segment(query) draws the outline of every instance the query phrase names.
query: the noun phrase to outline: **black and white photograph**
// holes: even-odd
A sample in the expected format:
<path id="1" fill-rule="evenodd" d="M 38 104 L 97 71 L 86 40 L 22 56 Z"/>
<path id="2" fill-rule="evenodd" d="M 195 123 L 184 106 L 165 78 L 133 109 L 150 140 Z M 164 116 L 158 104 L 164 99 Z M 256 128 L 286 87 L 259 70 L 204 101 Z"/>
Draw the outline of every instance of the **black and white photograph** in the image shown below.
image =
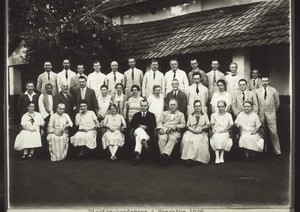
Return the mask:
<path id="1" fill-rule="evenodd" d="M 6 0 L 6 64 L 4 72 L 5 102 L 5 136 L 4 140 L 5 170 L 4 176 L 5 196 L 4 208 L 9 212 L 26 211 L 149 212 L 264 211 L 291 211 L 294 207 L 294 110 L 293 15 L 294 1 L 290 0 Z"/>

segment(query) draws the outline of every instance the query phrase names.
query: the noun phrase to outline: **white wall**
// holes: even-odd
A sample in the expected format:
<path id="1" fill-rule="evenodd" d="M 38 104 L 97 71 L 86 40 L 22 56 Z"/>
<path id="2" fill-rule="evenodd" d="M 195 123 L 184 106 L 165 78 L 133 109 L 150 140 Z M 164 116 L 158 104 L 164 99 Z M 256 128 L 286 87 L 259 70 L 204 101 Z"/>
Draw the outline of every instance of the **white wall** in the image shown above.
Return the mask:
<path id="1" fill-rule="evenodd" d="M 14 67 L 10 67 L 8 68 L 9 72 L 9 95 L 21 94 L 22 92 L 22 87 L 21 72 L 20 70 Z"/>

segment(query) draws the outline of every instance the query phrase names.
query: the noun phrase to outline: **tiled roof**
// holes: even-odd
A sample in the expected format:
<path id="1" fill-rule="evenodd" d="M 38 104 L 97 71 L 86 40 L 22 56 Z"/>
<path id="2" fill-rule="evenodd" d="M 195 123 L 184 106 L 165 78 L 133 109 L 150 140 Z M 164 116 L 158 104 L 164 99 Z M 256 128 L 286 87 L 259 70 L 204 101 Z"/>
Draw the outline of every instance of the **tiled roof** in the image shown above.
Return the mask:
<path id="1" fill-rule="evenodd" d="M 106 0 L 100 5 L 98 11 L 101 12 L 106 12 L 117 8 L 121 8 L 127 6 L 129 6 L 135 4 L 150 1 L 148 0 Z"/>
<path id="2" fill-rule="evenodd" d="M 289 0 L 276 0 L 274 1 L 262 2 L 221 8 L 197 12 L 162 20 L 136 24 L 122 25 L 121 27 L 127 40 L 126 51 L 124 57 L 133 57 L 137 59 L 144 59 L 159 58 L 169 56 L 225 49 L 266 45 L 284 43 L 289 43 L 290 34 L 289 33 Z"/>

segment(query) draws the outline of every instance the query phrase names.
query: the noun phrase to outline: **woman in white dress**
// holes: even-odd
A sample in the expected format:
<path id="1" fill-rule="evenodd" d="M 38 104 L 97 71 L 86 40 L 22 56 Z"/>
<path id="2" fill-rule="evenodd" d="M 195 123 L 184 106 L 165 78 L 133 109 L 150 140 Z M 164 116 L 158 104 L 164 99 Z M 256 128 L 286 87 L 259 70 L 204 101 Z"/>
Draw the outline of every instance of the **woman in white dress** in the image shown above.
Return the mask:
<path id="1" fill-rule="evenodd" d="M 126 109 L 125 104 L 127 100 L 127 96 L 124 94 L 123 93 L 124 88 L 123 84 L 119 83 L 118 82 L 115 86 L 116 91 L 114 95 L 111 98 L 111 103 L 115 104 L 117 107 L 117 113 L 123 116 L 125 116 Z"/>
<path id="2" fill-rule="evenodd" d="M 34 153 L 34 149 L 42 146 L 41 139 L 41 132 L 43 133 L 41 128 L 44 124 L 44 120 L 41 114 L 35 111 L 35 105 L 33 102 L 29 102 L 27 106 L 27 110 L 28 112 L 23 115 L 21 119 L 21 122 L 22 130 L 17 136 L 15 140 L 14 149 L 18 151 L 24 150 L 21 159 L 32 158 Z M 28 153 L 28 149 L 29 151 L 30 149 L 29 154 Z"/>
<path id="3" fill-rule="evenodd" d="M 102 143 L 103 149 L 109 148 L 111 155 L 110 160 L 113 161 L 117 161 L 116 153 L 119 147 L 122 147 L 124 144 L 125 138 L 122 132 L 124 131 L 127 125 L 123 116 L 117 113 L 117 105 L 113 104 L 109 106 L 110 114 L 106 115 L 103 122 L 103 126 L 107 128 L 107 130 L 103 136 L 102 139 Z"/>
<path id="4" fill-rule="evenodd" d="M 194 100 L 194 112 L 188 116 L 187 126 L 187 130 L 184 134 L 182 139 L 181 150 L 181 159 L 186 160 L 186 165 L 191 167 L 193 161 L 197 161 L 206 164 L 210 161 L 209 144 L 208 136 L 207 131 L 210 127 L 210 125 L 207 114 L 202 111 L 202 106 L 200 100 Z"/>
<path id="5" fill-rule="evenodd" d="M 230 93 L 226 91 L 225 86 L 226 83 L 225 82 L 223 79 L 221 79 L 217 81 L 218 91 L 213 94 L 212 97 L 212 98 L 210 103 L 212 108 L 212 113 L 218 113 L 218 109 L 217 104 L 220 100 L 222 100 L 226 102 L 226 106 L 225 111 L 228 112 L 230 111 L 231 107 L 232 97 Z"/>
<path id="6" fill-rule="evenodd" d="M 56 111 L 57 112 L 52 115 L 51 115 L 48 126 L 48 134 L 47 139 L 49 143 L 49 150 L 51 158 L 50 157 L 51 161 L 59 161 L 65 159 L 67 155 L 68 149 L 69 139 L 68 128 L 73 126 L 73 123 L 67 113 L 63 113 L 65 112 L 65 104 L 61 103 L 60 102 L 57 106 Z"/>
<path id="7" fill-rule="evenodd" d="M 153 94 L 150 95 L 147 100 L 149 104 L 149 108 L 148 110 L 154 114 L 156 118 L 156 122 L 158 123 L 158 120 L 160 116 L 163 112 L 164 106 L 164 96 L 162 95 L 161 86 L 159 85 L 154 85 L 153 88 Z"/>
<path id="8" fill-rule="evenodd" d="M 132 85 L 131 89 L 132 95 L 127 101 L 126 104 L 126 120 L 128 120 L 128 122 L 131 122 L 131 120 L 134 114 L 140 111 L 140 103 L 144 98 L 140 96 L 139 95 L 140 87 L 137 85 Z"/>
<path id="9" fill-rule="evenodd" d="M 228 131 L 233 127 L 233 122 L 231 114 L 225 111 L 226 106 L 226 102 L 222 100 L 217 103 L 217 105 L 219 113 L 212 113 L 211 118 L 212 134 L 210 142 L 212 148 L 215 152 L 216 160 L 215 158 L 215 163 L 224 163 L 224 151 L 230 151 L 230 150 L 232 146 L 232 140 Z"/>
<path id="10" fill-rule="evenodd" d="M 239 113 L 235 121 L 236 126 L 240 129 L 240 132 L 239 147 L 244 149 L 246 160 L 247 163 L 249 160 L 249 155 L 254 158 L 255 156 L 255 152 L 263 152 L 264 142 L 263 138 L 259 135 L 258 131 L 260 128 L 261 124 L 260 120 L 258 116 L 253 110 L 252 106 L 252 102 L 248 101 L 243 102 L 244 112 Z"/>
<path id="11" fill-rule="evenodd" d="M 79 131 L 70 139 L 72 144 L 76 147 L 77 146 L 81 147 L 81 149 L 78 156 L 82 157 L 86 156 L 86 147 L 90 149 L 95 149 L 97 145 L 96 140 L 97 131 L 96 131 L 98 126 L 99 128 L 99 123 L 95 114 L 93 111 L 87 110 L 87 102 L 83 99 L 80 103 L 80 110 L 77 114 L 75 118 L 75 122 L 76 126 L 79 126 Z"/>

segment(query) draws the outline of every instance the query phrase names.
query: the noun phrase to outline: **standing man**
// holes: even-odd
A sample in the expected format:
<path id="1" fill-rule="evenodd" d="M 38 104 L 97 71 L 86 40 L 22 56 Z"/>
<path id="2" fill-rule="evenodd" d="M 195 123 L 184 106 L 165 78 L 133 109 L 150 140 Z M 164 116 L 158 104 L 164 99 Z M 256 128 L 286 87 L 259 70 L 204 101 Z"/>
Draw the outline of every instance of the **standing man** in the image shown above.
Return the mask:
<path id="1" fill-rule="evenodd" d="M 252 78 L 250 80 L 249 85 L 249 89 L 253 91 L 254 91 L 260 88 L 261 86 L 262 88 L 262 80 L 263 79 L 259 78 L 259 74 L 260 75 L 258 70 L 254 69 L 256 70 L 253 70 L 251 76 L 252 74 Z"/>
<path id="2" fill-rule="evenodd" d="M 258 106 L 257 97 L 255 93 L 247 89 L 247 82 L 245 79 L 241 79 L 238 81 L 239 89 L 240 90 L 236 90 L 232 96 L 232 101 L 231 108 L 235 119 L 239 113 L 243 111 L 243 104 L 245 101 L 249 101 L 252 103 L 253 111 L 256 113 L 258 113 Z"/>
<path id="3" fill-rule="evenodd" d="M 208 85 L 209 99 L 211 99 L 214 92 L 216 92 L 218 90 L 217 83 L 218 80 L 221 79 L 225 80 L 225 75 L 221 72 L 218 70 L 219 66 L 219 62 L 215 60 L 211 63 L 212 70 L 211 71 L 207 73 L 208 81 Z"/>
<path id="4" fill-rule="evenodd" d="M 130 68 L 126 71 L 124 73 L 124 78 L 125 96 L 126 94 L 128 98 L 132 96 L 131 88 L 133 84 L 140 86 L 138 87 L 142 88 L 143 76 L 143 72 L 140 70 L 136 68 L 136 62 L 134 58 L 130 58 L 128 61 L 128 64 Z"/>
<path id="5" fill-rule="evenodd" d="M 87 87 L 86 84 L 86 78 L 82 76 L 79 77 L 79 82 L 80 88 L 76 89 L 74 93 L 75 111 L 77 113 L 79 113 L 80 107 L 80 103 L 83 99 L 87 104 L 87 110 L 91 110 L 92 111 L 96 114 L 98 114 L 98 104 L 95 92 L 93 89 Z"/>
<path id="6" fill-rule="evenodd" d="M 188 80 L 186 73 L 182 70 L 178 69 L 178 61 L 174 59 L 173 58 L 170 62 L 171 70 L 168 71 L 165 75 L 165 85 L 166 93 L 170 93 L 168 92 L 172 91 L 172 81 L 173 79 L 177 79 L 179 83 L 179 88 L 185 93 L 189 85 Z"/>
<path id="7" fill-rule="evenodd" d="M 105 84 L 106 80 L 106 75 L 102 73 L 101 72 L 100 70 L 101 66 L 99 61 L 94 61 L 93 66 L 94 72 L 88 75 L 87 82 L 87 87 L 94 90 L 96 95 L 96 96 L 101 95 L 100 87 L 104 84 Z M 89 103 L 88 106 L 90 106 Z"/>
<path id="8" fill-rule="evenodd" d="M 156 119 L 154 114 L 148 111 L 149 106 L 147 101 L 145 100 L 141 100 L 140 105 L 140 107 L 141 111 L 134 114 L 132 119 L 130 123 L 130 128 L 133 129 L 133 132 L 135 140 L 135 147 L 134 151 L 135 155 L 135 159 L 133 163 L 133 165 L 135 165 L 139 164 L 141 155 L 142 147 L 149 151 L 150 149 L 148 145 L 148 141 L 152 138 L 155 133 L 156 123 Z"/>
<path id="9" fill-rule="evenodd" d="M 196 59 L 192 59 L 190 65 L 191 63 L 192 70 L 193 71 L 189 72 L 188 77 L 189 81 L 189 85 L 192 85 L 194 83 L 193 76 L 194 76 L 193 74 L 198 72 L 199 73 L 200 73 L 201 80 L 201 84 L 205 86 L 206 87 L 208 87 L 208 79 L 206 73 L 202 70 L 198 68 L 199 63 L 198 63 Z"/>
<path id="10" fill-rule="evenodd" d="M 79 88 L 79 78 L 80 76 L 84 76 L 87 80 L 87 76 L 83 73 L 84 71 L 84 65 L 82 64 L 78 64 L 77 67 L 77 73 L 75 77 L 74 75 L 71 79 L 70 84 L 70 90 L 73 96 L 74 94 L 75 89 Z"/>
<path id="11" fill-rule="evenodd" d="M 52 67 L 51 62 L 45 62 L 44 64 L 44 68 L 45 72 L 39 75 L 39 76 L 37 80 L 37 90 L 42 94 L 43 94 L 45 90 L 45 85 L 47 84 L 51 84 L 52 86 L 54 96 L 57 92 L 57 74 L 53 72 L 52 71 Z"/>
<path id="12" fill-rule="evenodd" d="M 143 80 L 142 87 L 142 96 L 147 99 L 153 92 L 153 87 L 154 85 L 158 85 L 162 88 L 161 89 L 163 96 L 165 96 L 165 82 L 163 73 L 158 70 L 159 65 L 157 60 L 152 60 L 151 65 L 151 70 L 145 73 Z"/>
<path id="13" fill-rule="evenodd" d="M 61 90 L 61 85 L 63 84 L 67 84 L 69 89 L 70 87 L 71 78 L 72 78 L 76 76 L 75 72 L 71 71 L 70 68 L 70 63 L 68 59 L 65 59 L 63 62 L 63 70 L 57 74 L 57 80 L 58 92 L 62 91 Z"/>
<path id="14" fill-rule="evenodd" d="M 187 115 L 190 115 L 194 110 L 194 104 L 195 100 L 200 100 L 202 107 L 203 112 L 207 113 L 207 107 L 208 95 L 208 91 L 207 87 L 203 86 L 201 82 L 201 76 L 200 72 L 194 72 L 193 75 L 193 81 L 194 83 L 188 88 L 187 93 L 188 106 L 187 107 Z"/>
<path id="15" fill-rule="evenodd" d="M 106 84 L 108 87 L 108 94 L 110 95 L 114 95 L 116 91 L 115 88 L 115 87 L 117 83 L 122 83 L 120 84 L 124 85 L 124 75 L 119 72 L 118 71 L 118 63 L 116 61 L 112 61 L 111 64 L 111 69 L 112 71 L 110 73 L 106 75 L 106 80 L 107 78 Z"/>
<path id="16" fill-rule="evenodd" d="M 177 100 L 173 99 L 169 101 L 169 110 L 163 112 L 159 119 L 158 125 L 159 133 L 158 137 L 159 137 L 158 143 L 161 156 L 162 163 L 163 165 L 167 165 L 168 164 L 168 160 L 171 154 L 176 143 L 180 140 L 181 136 L 181 129 L 185 128 L 186 126 L 185 118 L 184 114 L 177 110 L 178 106 Z"/>
<path id="17" fill-rule="evenodd" d="M 173 99 L 175 99 L 177 102 L 177 108 L 181 113 L 186 114 L 187 110 L 187 96 L 184 92 L 179 89 L 179 83 L 177 79 L 173 79 L 172 82 L 172 91 L 168 92 L 165 98 L 165 110 L 168 110 L 169 108 L 169 102 Z"/>
<path id="18" fill-rule="evenodd" d="M 232 62 L 229 67 L 230 71 L 225 77 L 226 87 L 227 93 L 228 91 L 231 95 L 235 94 L 233 93 L 239 89 L 239 87 L 238 83 L 240 79 L 244 79 L 242 78 L 244 77 L 237 73 L 238 67 L 237 63 L 233 62 Z"/>
<path id="19" fill-rule="evenodd" d="M 267 77 L 262 77 L 262 87 L 256 90 L 256 93 L 258 101 L 258 114 L 264 130 L 266 133 L 266 128 L 270 129 L 269 130 L 270 136 L 271 139 L 274 152 L 277 156 L 281 155 L 281 151 L 279 139 L 277 131 L 276 111 L 278 110 L 278 109 L 280 105 L 279 94 L 277 90 L 273 87 L 269 86 L 269 78 Z"/>
<path id="20" fill-rule="evenodd" d="M 53 108 L 56 109 L 59 103 L 63 103 L 65 106 L 65 113 L 67 113 L 73 122 L 75 119 L 75 115 L 73 112 L 73 107 L 74 107 L 73 103 L 73 99 L 71 95 L 69 93 L 69 88 L 67 83 L 65 82 L 64 81 L 61 85 L 61 91 L 54 96 L 53 101 Z"/>
<path id="21" fill-rule="evenodd" d="M 33 81 L 27 81 L 26 84 L 26 91 L 20 95 L 19 99 L 18 100 L 17 109 L 19 113 L 20 117 L 21 118 L 27 111 L 27 105 L 30 103 L 28 102 L 33 102 L 35 106 L 35 109 L 37 112 L 38 108 L 38 93 L 37 95 L 34 91 L 34 85 Z"/>

